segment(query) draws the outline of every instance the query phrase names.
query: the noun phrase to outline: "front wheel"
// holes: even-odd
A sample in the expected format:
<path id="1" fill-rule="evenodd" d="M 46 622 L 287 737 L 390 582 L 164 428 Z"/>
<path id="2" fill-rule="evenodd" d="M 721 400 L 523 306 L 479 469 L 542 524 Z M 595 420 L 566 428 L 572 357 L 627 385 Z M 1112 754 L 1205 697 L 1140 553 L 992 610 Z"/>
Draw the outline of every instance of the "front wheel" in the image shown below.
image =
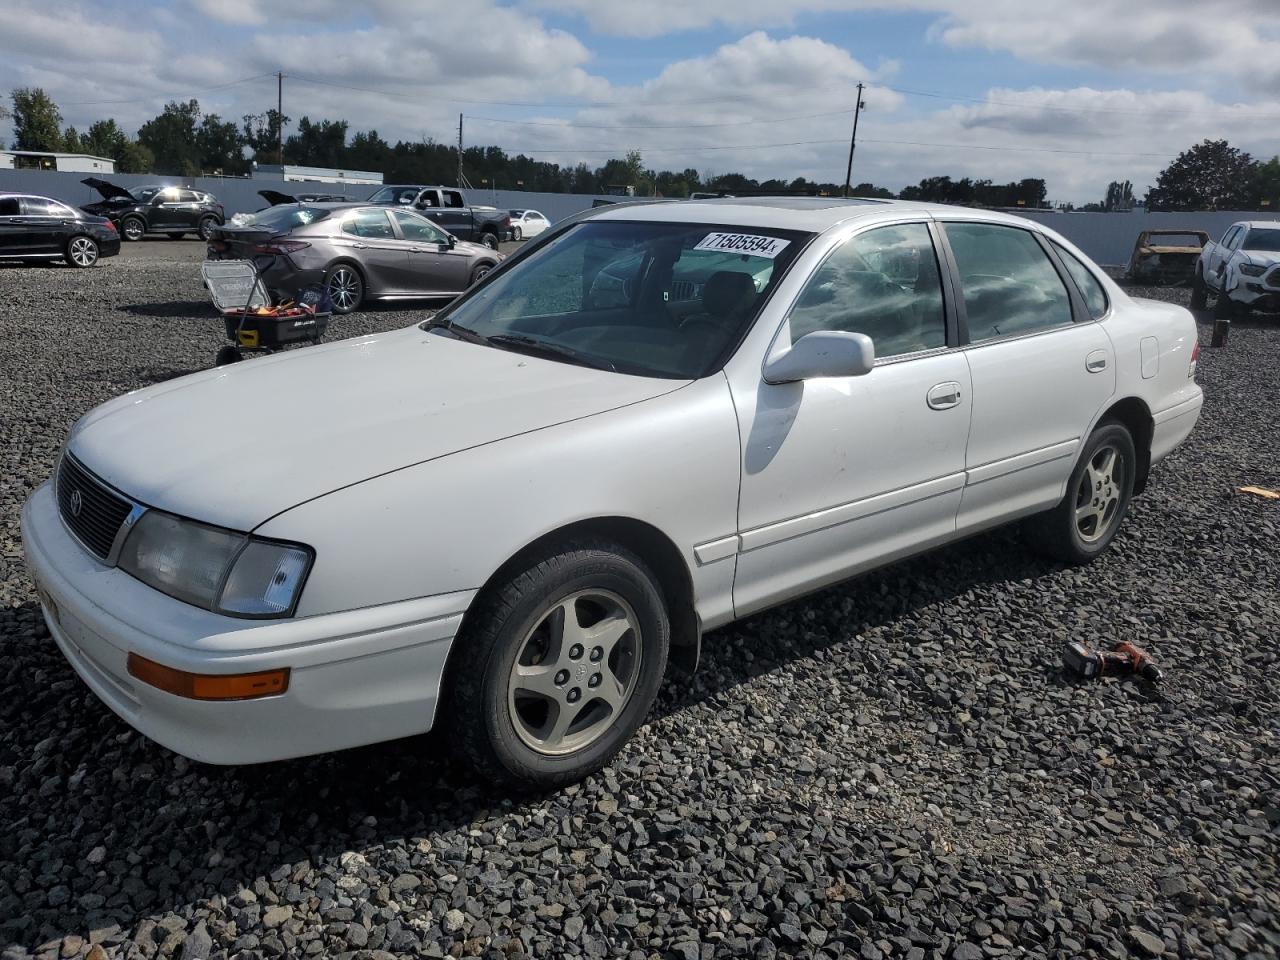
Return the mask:
<path id="1" fill-rule="evenodd" d="M 490 232 L 484 232 L 481 236 L 481 242 L 492 250 L 496 251 L 499 247 L 499 240 L 497 234 Z"/>
<path id="2" fill-rule="evenodd" d="M 99 258 L 99 246 L 92 238 L 85 236 L 76 236 L 69 241 L 65 252 L 65 260 L 71 267 L 86 268 L 94 266 Z"/>
<path id="3" fill-rule="evenodd" d="M 669 618 L 659 586 L 642 560 L 618 545 L 592 541 L 549 550 L 479 597 L 460 636 L 447 694 L 447 719 L 465 756 L 490 780 L 548 789 L 576 781 L 603 767 L 640 726 L 656 695 L 665 669 L 670 639 Z"/>
<path id="4" fill-rule="evenodd" d="M 523 239 L 522 232 L 522 228 L 518 226 L 513 228 L 513 235 L 512 239 L 515 241 L 519 241 Z"/>
<path id="5" fill-rule="evenodd" d="M 473 285 L 493 270 L 494 264 L 482 263 L 473 270 L 470 278 L 469 285 Z"/>
<path id="6" fill-rule="evenodd" d="M 1137 459 L 1133 440 L 1127 428 L 1118 422 L 1108 421 L 1100 425 L 1090 436 L 1068 482 L 1066 495 L 1056 507 L 1031 519 L 1027 528 L 1033 545 L 1052 558 L 1074 564 L 1089 562 L 1104 552 L 1113 539 L 1127 511 L 1134 486 Z"/>
<path id="7" fill-rule="evenodd" d="M 330 268 L 325 277 L 324 283 L 333 304 L 334 312 L 340 314 L 348 314 L 357 309 L 363 301 L 364 293 L 364 282 L 358 271 L 352 265 L 343 263 Z"/>

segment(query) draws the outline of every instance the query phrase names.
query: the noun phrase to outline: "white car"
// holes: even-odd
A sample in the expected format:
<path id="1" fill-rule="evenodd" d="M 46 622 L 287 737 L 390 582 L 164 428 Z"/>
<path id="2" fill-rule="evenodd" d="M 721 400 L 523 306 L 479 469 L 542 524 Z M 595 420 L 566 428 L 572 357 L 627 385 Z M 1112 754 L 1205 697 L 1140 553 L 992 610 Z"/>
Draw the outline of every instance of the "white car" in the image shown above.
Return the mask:
<path id="1" fill-rule="evenodd" d="M 986 211 L 867 200 L 760 198 L 606 207 L 558 228 L 504 263 L 429 323 L 194 374 L 128 394 L 89 412 L 72 430 L 53 479 L 33 493 L 22 514 L 24 548 L 53 638 L 85 682 L 130 725 L 184 756 L 220 764 L 276 760 L 420 733 L 440 723 L 485 775 L 546 786 L 570 781 L 604 765 L 644 719 L 670 662 L 693 668 L 704 632 L 869 569 L 1022 517 L 1038 545 L 1068 562 L 1086 562 L 1105 550 L 1152 467 L 1190 433 L 1201 408 L 1196 325 L 1185 308 L 1131 299 L 1069 243 L 1037 223 Z M 675 274 L 696 296 L 672 296 Z"/>
<path id="2" fill-rule="evenodd" d="M 1257 308 L 1275 310 L 1280 308 L 1280 221 L 1244 221 L 1233 224 L 1219 241 L 1205 244 L 1195 267 L 1191 304 L 1194 309 L 1205 309 L 1209 293 L 1216 294 L 1215 315 L 1222 319 L 1230 319 L 1233 314 Z"/>
<path id="3" fill-rule="evenodd" d="M 535 210 L 510 210 L 512 239 L 517 240 L 532 238 L 546 231 L 550 226 L 550 221 L 541 213 Z"/>

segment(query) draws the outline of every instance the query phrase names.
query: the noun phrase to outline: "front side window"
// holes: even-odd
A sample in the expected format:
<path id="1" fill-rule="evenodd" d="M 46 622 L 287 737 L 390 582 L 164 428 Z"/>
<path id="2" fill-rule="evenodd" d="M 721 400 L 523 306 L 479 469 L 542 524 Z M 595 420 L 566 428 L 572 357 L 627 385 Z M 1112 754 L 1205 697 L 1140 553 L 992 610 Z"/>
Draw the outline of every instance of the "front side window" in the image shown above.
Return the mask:
<path id="1" fill-rule="evenodd" d="M 1010 226 L 973 223 L 947 223 L 945 229 L 958 269 L 970 340 L 974 342 L 1003 337 L 1020 335 L 1071 324 L 1073 319 L 1068 291 L 1045 251 L 1030 231 Z"/>
<path id="2" fill-rule="evenodd" d="M 749 326 L 810 234 L 733 225 L 588 221 L 578 224 L 495 277 L 439 317 L 461 329 L 457 335 L 487 338 L 494 346 L 517 349 L 637 375 L 682 379 L 700 378 L 718 369 Z"/>
<path id="3" fill-rule="evenodd" d="M 447 242 L 448 236 L 445 232 L 426 219 L 406 211 L 395 210 L 393 214 L 405 239 L 413 241 L 436 243 L 442 243 Z"/>
<path id="4" fill-rule="evenodd" d="M 369 210 L 360 210 L 346 219 L 342 225 L 343 232 L 363 238 L 384 239 L 396 239 L 385 210 L 377 209 Z"/>
<path id="5" fill-rule="evenodd" d="M 855 236 L 836 249 L 812 275 L 788 317 L 792 342 L 813 331 L 844 331 L 864 333 L 873 339 L 876 358 L 892 357 L 946 346 L 945 314 L 939 267 L 927 225 L 918 223 L 876 228 Z"/>
<path id="6" fill-rule="evenodd" d="M 1229 250 L 1235 250 L 1243 236 L 1245 228 L 1240 226 L 1235 226 L 1228 236 L 1225 245 Z"/>
<path id="7" fill-rule="evenodd" d="M 1087 306 L 1090 316 L 1096 320 L 1103 316 L 1108 308 L 1108 298 L 1100 282 L 1091 270 L 1077 257 L 1060 245 L 1055 242 L 1054 247 L 1077 287 Z"/>

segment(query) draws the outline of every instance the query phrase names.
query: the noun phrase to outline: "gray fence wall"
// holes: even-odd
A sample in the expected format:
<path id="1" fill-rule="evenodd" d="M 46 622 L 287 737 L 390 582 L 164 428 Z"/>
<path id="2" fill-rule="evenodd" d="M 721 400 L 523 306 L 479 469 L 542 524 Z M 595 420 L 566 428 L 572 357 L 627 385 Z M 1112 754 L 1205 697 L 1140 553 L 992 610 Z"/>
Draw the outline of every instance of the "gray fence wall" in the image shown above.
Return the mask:
<path id="1" fill-rule="evenodd" d="M 1233 221 L 1268 218 L 1278 215 L 1248 211 L 1229 211 L 1182 213 L 1156 213 L 1141 211 L 1126 213 L 1066 213 L 1027 211 L 1023 214 L 1044 223 L 1069 239 L 1100 264 L 1127 264 L 1136 238 L 1144 228 L 1202 229 L 1217 239 Z M 347 185 L 288 182 L 270 179 L 210 178 L 164 178 L 147 175 L 116 175 L 109 179 L 126 187 L 161 182 L 187 185 L 217 195 L 230 215 L 259 209 L 265 204 L 256 191 L 269 188 L 289 192 L 319 191 L 350 196 L 353 201 L 368 198 L 372 189 Z M 79 182 L 84 174 L 33 170 L 0 170 L 0 192 L 8 191 L 34 193 L 55 198 L 76 207 L 99 199 L 97 192 Z M 588 195 L 527 192 L 483 189 L 468 191 L 470 202 L 508 209 L 537 209 L 554 222 L 591 206 L 595 197 Z"/>

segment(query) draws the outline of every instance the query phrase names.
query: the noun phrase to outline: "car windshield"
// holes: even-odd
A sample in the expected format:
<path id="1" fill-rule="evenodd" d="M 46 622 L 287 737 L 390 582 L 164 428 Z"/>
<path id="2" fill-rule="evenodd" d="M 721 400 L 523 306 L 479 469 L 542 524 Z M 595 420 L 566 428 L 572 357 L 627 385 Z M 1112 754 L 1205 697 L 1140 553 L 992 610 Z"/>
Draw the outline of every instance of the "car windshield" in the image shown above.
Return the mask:
<path id="1" fill-rule="evenodd" d="M 159 185 L 144 186 L 129 188 L 128 191 L 134 198 L 137 202 L 146 202 L 151 200 L 164 187 Z"/>
<path id="2" fill-rule="evenodd" d="M 483 338 L 498 346 L 638 375 L 692 380 L 713 372 L 727 358 L 810 235 L 799 232 L 730 225 L 588 221 L 575 226 L 499 275 L 429 323 L 470 339 Z"/>
<path id="3" fill-rule="evenodd" d="M 398 203 L 405 197 L 414 198 L 420 190 L 416 187 L 390 186 L 380 190 L 370 197 L 368 202 L 377 203 Z"/>
<path id="4" fill-rule="evenodd" d="M 1280 252 L 1280 229 L 1251 229 L 1246 237 L 1242 247 L 1247 250 L 1270 252 Z"/>
<path id="5" fill-rule="evenodd" d="M 524 210 L 510 210 L 509 213 L 512 218 L 521 218 L 524 214 Z"/>
<path id="6" fill-rule="evenodd" d="M 287 232 L 295 228 L 321 220 L 329 216 L 331 210 L 301 205 L 290 204 L 271 207 L 257 213 L 253 217 L 251 222 L 254 227 L 268 229 L 278 233 Z"/>

